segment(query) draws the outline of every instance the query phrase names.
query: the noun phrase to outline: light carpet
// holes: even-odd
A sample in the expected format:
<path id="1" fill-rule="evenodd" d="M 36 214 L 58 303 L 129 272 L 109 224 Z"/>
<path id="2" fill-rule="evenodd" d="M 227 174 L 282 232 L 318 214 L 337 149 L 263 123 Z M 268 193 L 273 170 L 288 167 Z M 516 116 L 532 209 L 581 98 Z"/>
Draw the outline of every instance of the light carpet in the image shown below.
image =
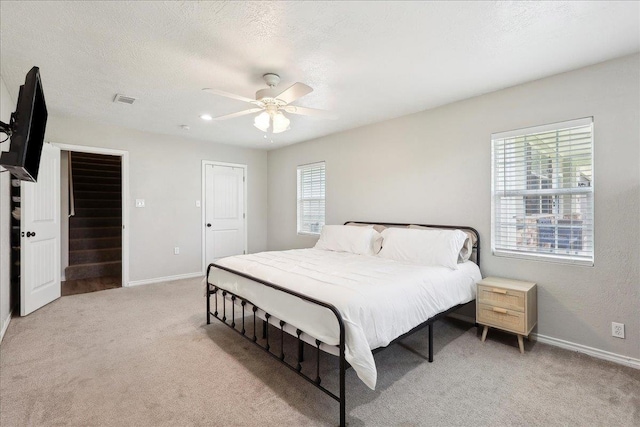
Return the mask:
<path id="1" fill-rule="evenodd" d="M 337 425 L 338 404 L 217 321 L 206 326 L 203 288 L 199 278 L 64 297 L 26 317 L 13 319 L 0 348 L 0 423 L 3 427 L 24 426 L 278 426 Z M 347 372 L 347 419 L 349 426 L 423 426 L 547 425 L 640 426 L 640 371 L 538 343 L 525 342 L 526 354 L 519 354 L 514 336 L 491 331 L 488 340 L 482 344 L 474 326 L 448 319 L 435 323 L 435 363 L 427 363 L 427 333 L 425 329 L 376 355 L 378 382 L 376 391 L 368 390 L 351 369 Z M 335 359 L 323 358 L 323 382 L 335 386 Z M 310 363 L 314 363 L 312 351 L 307 351 Z"/>

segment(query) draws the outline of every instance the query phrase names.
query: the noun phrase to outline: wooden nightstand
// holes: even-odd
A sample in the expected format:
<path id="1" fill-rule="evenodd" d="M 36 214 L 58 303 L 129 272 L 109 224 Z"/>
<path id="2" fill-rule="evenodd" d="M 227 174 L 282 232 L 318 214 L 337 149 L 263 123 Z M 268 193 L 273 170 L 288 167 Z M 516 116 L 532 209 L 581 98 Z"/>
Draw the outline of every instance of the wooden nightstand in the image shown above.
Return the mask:
<path id="1" fill-rule="evenodd" d="M 484 326 L 481 341 L 485 341 L 489 326 L 509 332 L 517 334 L 520 352 L 524 353 L 523 337 L 528 336 L 537 322 L 537 291 L 535 283 L 496 277 L 487 277 L 478 283 L 477 287 L 476 310 L 476 322 Z"/>

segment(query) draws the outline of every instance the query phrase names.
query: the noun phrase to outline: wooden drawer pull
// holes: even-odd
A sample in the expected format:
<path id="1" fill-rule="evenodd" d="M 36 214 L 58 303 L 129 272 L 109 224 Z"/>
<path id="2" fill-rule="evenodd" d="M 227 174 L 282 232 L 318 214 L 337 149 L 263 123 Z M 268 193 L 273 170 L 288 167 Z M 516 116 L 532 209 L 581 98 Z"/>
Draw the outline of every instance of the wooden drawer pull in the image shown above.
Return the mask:
<path id="1" fill-rule="evenodd" d="M 495 288 L 491 289 L 491 292 L 501 294 L 507 294 L 507 290 L 502 289 L 498 289 Z"/>
<path id="2" fill-rule="evenodd" d="M 507 313 L 507 310 L 502 308 L 494 307 L 491 309 L 495 312 L 505 314 Z"/>

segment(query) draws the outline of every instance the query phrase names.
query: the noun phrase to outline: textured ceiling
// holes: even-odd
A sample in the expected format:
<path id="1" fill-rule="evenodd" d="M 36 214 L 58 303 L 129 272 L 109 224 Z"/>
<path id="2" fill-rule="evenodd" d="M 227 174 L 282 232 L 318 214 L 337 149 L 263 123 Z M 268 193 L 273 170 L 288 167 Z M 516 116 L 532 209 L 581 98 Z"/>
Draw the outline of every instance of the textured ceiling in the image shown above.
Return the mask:
<path id="1" fill-rule="evenodd" d="M 640 47 L 639 2 L 240 2 L 0 2 L 0 71 L 14 100 L 28 70 L 34 65 L 40 66 L 47 103 L 51 113 L 70 115 L 152 132 L 192 137 L 207 141 L 270 149 L 422 110 L 639 51 Z M 340 117 L 333 121 L 291 115 L 291 131 L 273 136 L 273 143 L 267 142 L 248 116 L 221 122 L 203 122 L 199 114 L 223 115 L 244 109 L 249 104 L 204 93 L 201 88 L 211 87 L 252 97 L 257 89 L 265 87 L 260 75 L 273 71 L 282 77 L 281 87 L 299 81 L 314 87 L 314 92 L 297 101 L 297 105 L 331 110 Z M 139 98 L 134 105 L 115 104 L 111 102 L 116 92 Z M 188 132 L 179 127 L 184 124 L 191 126 Z"/>

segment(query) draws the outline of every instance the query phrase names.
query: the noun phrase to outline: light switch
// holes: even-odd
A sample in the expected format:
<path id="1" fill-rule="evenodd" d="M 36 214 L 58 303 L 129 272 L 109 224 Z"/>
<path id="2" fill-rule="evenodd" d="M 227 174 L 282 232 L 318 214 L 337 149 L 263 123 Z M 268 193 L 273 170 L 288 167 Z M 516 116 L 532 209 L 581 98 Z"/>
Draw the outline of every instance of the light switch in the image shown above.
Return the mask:
<path id="1" fill-rule="evenodd" d="M 136 199 L 135 202 L 135 207 L 140 208 L 144 208 L 145 206 L 145 200 L 143 199 Z"/>
<path id="2" fill-rule="evenodd" d="M 200 200 L 196 200 L 195 205 L 198 209 L 199 208 L 201 207 L 201 203 Z"/>

